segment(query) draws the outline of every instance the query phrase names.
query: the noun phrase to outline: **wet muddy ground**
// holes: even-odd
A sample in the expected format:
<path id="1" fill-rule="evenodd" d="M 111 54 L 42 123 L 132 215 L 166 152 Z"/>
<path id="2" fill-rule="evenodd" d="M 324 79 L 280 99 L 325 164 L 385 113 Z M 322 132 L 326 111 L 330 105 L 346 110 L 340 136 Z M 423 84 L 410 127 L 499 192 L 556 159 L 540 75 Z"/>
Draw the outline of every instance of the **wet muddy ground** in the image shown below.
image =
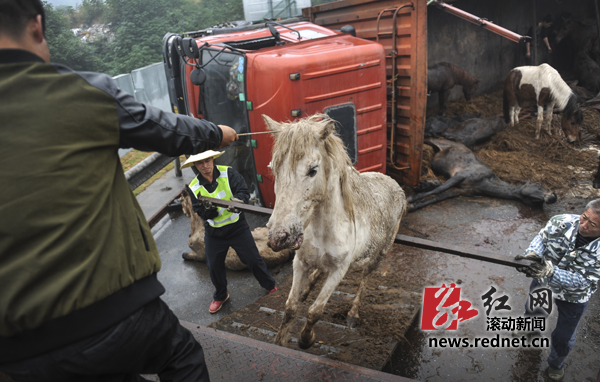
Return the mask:
<path id="1" fill-rule="evenodd" d="M 456 283 L 461 289 L 461 299 L 469 300 L 480 313 L 475 318 L 459 323 L 458 330 L 442 332 L 422 331 L 419 316 L 406 334 L 406 342 L 402 343 L 385 370 L 389 372 L 422 381 L 544 381 L 543 372 L 549 352 L 548 348 L 454 348 L 430 347 L 430 338 L 455 337 L 468 338 L 471 344 L 476 337 L 509 337 L 510 333 L 503 331 L 488 331 L 486 310 L 482 296 L 493 286 L 496 290 L 494 297 L 509 296 L 507 303 L 511 308 L 510 312 L 490 310 L 490 316 L 515 317 L 521 316 L 530 280 L 512 268 L 445 254 L 421 251 L 396 245 L 394 249 L 402 257 L 416 258 L 413 267 L 423 273 L 424 281 L 432 287 Z M 441 242 L 463 246 L 497 254 L 509 260 L 526 249 L 530 241 L 551 216 L 561 213 L 580 213 L 586 204 L 586 199 L 563 200 L 542 209 L 532 209 L 519 203 L 485 198 L 459 198 L 434 205 L 410 214 L 405 218 L 402 232 Z M 600 371 L 600 299 L 597 293 L 593 298 L 578 331 L 576 346 L 567 359 L 565 381 L 595 381 Z M 541 338 L 549 338 L 556 321 L 555 311 L 546 322 L 546 329 Z"/>

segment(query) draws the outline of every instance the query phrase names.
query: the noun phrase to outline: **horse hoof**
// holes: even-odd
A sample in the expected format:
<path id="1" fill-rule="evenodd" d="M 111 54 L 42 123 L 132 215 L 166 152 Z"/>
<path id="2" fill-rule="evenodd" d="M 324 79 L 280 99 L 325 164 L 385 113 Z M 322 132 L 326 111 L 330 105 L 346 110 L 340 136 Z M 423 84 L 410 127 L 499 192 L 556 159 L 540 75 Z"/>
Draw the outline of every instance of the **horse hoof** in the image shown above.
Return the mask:
<path id="1" fill-rule="evenodd" d="M 285 346 L 285 345 L 287 342 L 285 336 L 281 336 L 278 334 L 275 339 L 273 343 L 279 346 Z"/>
<path id="2" fill-rule="evenodd" d="M 196 254 L 192 252 L 186 252 L 182 253 L 182 258 L 185 260 L 194 261 L 198 261 L 197 257 L 196 259 Z"/>
<path id="3" fill-rule="evenodd" d="M 304 350 L 310 348 L 314 343 L 316 338 L 316 334 L 313 332 L 310 340 L 308 341 L 304 341 L 303 338 L 300 339 L 298 344 L 300 348 Z"/>
<path id="4" fill-rule="evenodd" d="M 350 317 L 352 316 L 347 316 L 347 326 L 352 329 L 356 327 L 358 323 L 358 318 Z"/>

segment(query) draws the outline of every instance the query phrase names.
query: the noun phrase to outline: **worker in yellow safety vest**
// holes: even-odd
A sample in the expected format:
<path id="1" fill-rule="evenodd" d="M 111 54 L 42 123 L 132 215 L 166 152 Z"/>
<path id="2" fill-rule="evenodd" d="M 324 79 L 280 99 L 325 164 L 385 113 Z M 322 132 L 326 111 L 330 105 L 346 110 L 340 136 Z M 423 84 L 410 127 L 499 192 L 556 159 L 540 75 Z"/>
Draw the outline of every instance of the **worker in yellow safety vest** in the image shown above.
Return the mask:
<path id="1" fill-rule="evenodd" d="M 229 246 L 233 248 L 242 262 L 247 265 L 261 286 L 271 293 L 277 290 L 275 281 L 268 271 L 265 263 L 259 253 L 243 213 L 232 207 L 228 208 L 217 207 L 205 200 L 199 200 L 200 196 L 233 201 L 241 203 L 247 203 L 250 197 L 247 186 L 242 175 L 232 168 L 228 166 L 215 165 L 213 161 L 223 153 L 218 151 L 209 150 L 189 157 L 181 168 L 195 166 L 199 173 L 197 177 L 188 186 L 193 209 L 205 222 L 205 252 L 211 280 L 215 288 L 212 301 L 209 307 L 209 313 L 216 313 L 229 298 L 226 275 L 225 260 Z"/>

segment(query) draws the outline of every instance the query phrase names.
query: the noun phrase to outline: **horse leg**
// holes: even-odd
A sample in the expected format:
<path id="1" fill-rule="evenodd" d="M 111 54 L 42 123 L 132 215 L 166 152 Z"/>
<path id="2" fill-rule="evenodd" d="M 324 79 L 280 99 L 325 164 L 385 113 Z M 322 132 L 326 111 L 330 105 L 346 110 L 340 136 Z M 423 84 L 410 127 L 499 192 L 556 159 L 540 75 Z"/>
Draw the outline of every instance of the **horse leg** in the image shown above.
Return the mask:
<path id="1" fill-rule="evenodd" d="M 521 109 L 521 108 L 517 103 L 515 106 L 511 107 L 511 112 L 512 110 L 511 117 L 511 126 L 514 126 L 519 123 L 519 116 Z"/>
<path id="2" fill-rule="evenodd" d="M 379 265 L 380 261 L 372 262 L 366 265 L 363 271 L 362 279 L 355 297 L 353 301 L 352 306 L 347 315 L 347 324 L 349 328 L 354 328 L 358 322 L 359 316 L 358 311 L 361 298 L 365 288 L 367 279 L 371 272 Z"/>
<path id="3" fill-rule="evenodd" d="M 450 90 L 446 90 L 442 89 L 439 93 L 439 115 L 444 116 L 446 116 L 446 110 L 449 97 L 450 93 Z"/>
<path id="4" fill-rule="evenodd" d="M 546 130 L 547 132 L 551 137 L 552 133 L 552 119 L 554 106 L 555 102 L 552 102 L 547 104 L 544 113 L 544 121 L 546 125 Z"/>
<path id="5" fill-rule="evenodd" d="M 286 304 L 284 315 L 277 335 L 275 339 L 274 343 L 281 346 L 285 346 L 290 339 L 290 335 L 289 332 L 292 326 L 293 322 L 299 303 L 300 292 L 305 288 L 307 279 L 308 281 L 308 269 L 299 259 L 300 253 L 297 253 L 293 263 L 293 276 L 292 285 Z"/>
<path id="6" fill-rule="evenodd" d="M 317 268 L 311 273 L 307 286 L 303 289 L 299 300 L 300 302 L 304 302 L 307 298 L 314 285 L 320 276 L 321 276 L 322 272 Z"/>
<path id="7" fill-rule="evenodd" d="M 308 349 L 314 344 L 316 336 L 313 330 L 314 326 L 320 319 L 323 311 L 328 300 L 335 289 L 339 284 L 341 280 L 346 273 L 350 265 L 349 261 L 348 264 L 340 264 L 340 266 L 335 272 L 329 272 L 322 288 L 314 303 L 311 306 L 308 311 L 306 322 L 301 332 L 299 343 L 299 347 L 302 349 Z"/>
<path id="8" fill-rule="evenodd" d="M 538 105 L 537 109 L 538 109 L 537 113 L 538 112 L 536 124 L 536 132 L 535 139 L 539 139 L 542 125 L 544 115 L 544 111 L 543 107 Z"/>
<path id="9" fill-rule="evenodd" d="M 461 195 L 459 191 L 451 189 L 439 194 L 435 197 L 422 202 L 416 203 L 412 203 L 408 204 L 407 208 L 407 212 L 411 212 L 429 205 L 451 198 L 457 197 Z"/>
<path id="10" fill-rule="evenodd" d="M 508 122 L 509 126 L 514 126 L 515 123 L 514 118 L 514 112 L 515 106 L 509 106 L 508 112 L 509 118 Z"/>
<path id="11" fill-rule="evenodd" d="M 425 198 L 431 195 L 436 195 L 441 193 L 459 184 L 466 179 L 466 174 L 457 173 L 440 186 L 430 191 L 417 194 L 410 197 L 407 200 L 408 203 L 414 203 L 414 202 Z"/>
<path id="12" fill-rule="evenodd" d="M 362 279 L 351 308 L 347 315 L 347 324 L 350 328 L 354 328 L 358 322 L 359 316 L 358 311 L 361 298 L 365 288 L 367 280 L 370 274 L 378 267 L 381 262 L 390 251 L 392 246 L 394 243 L 400 224 L 401 219 L 399 219 L 394 230 L 393 231 L 384 247 L 379 254 L 373 261 L 365 266 Z"/>

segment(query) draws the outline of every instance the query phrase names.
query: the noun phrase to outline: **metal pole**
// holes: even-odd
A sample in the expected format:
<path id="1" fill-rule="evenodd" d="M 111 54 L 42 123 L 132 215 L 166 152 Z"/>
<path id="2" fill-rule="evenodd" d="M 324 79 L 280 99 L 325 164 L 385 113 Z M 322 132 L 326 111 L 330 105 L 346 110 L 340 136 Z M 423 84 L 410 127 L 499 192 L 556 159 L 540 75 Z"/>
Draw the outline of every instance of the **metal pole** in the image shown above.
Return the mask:
<path id="1" fill-rule="evenodd" d="M 270 17 L 268 18 L 274 18 L 274 16 L 273 5 L 272 0 L 268 0 L 268 5 Z"/>
<path id="2" fill-rule="evenodd" d="M 440 0 L 437 0 L 432 3 L 439 8 L 447 12 L 479 26 L 490 31 L 517 43 L 523 39 L 523 36 L 497 25 L 490 21 L 479 17 L 447 4 Z"/>
<path id="3" fill-rule="evenodd" d="M 179 157 L 177 157 L 174 162 L 175 172 L 176 177 L 182 177 L 181 163 Z"/>
<path id="4" fill-rule="evenodd" d="M 450 244 L 446 244 L 404 235 L 396 234 L 395 243 L 433 251 L 437 251 L 459 256 L 497 264 L 516 268 L 526 266 L 527 262 L 519 262 L 512 260 L 506 260 L 494 254 L 484 253 Z M 235 202 L 203 197 L 201 195 L 200 200 L 204 199 L 211 202 L 215 205 L 226 208 L 232 206 L 242 211 L 264 215 L 271 215 L 273 210 L 268 208 L 253 206 Z"/>
<path id="5" fill-rule="evenodd" d="M 533 65 L 538 66 L 537 48 L 538 44 L 537 23 L 537 13 L 536 0 L 531 0 L 532 8 L 532 16 L 533 22 L 532 35 L 533 33 L 530 53 L 531 51 Z"/>
<path id="6" fill-rule="evenodd" d="M 597 29 L 598 27 L 597 33 L 598 31 L 598 36 L 600 36 L 600 14 L 598 4 L 598 0 L 594 0 L 595 10 L 597 22 Z"/>

